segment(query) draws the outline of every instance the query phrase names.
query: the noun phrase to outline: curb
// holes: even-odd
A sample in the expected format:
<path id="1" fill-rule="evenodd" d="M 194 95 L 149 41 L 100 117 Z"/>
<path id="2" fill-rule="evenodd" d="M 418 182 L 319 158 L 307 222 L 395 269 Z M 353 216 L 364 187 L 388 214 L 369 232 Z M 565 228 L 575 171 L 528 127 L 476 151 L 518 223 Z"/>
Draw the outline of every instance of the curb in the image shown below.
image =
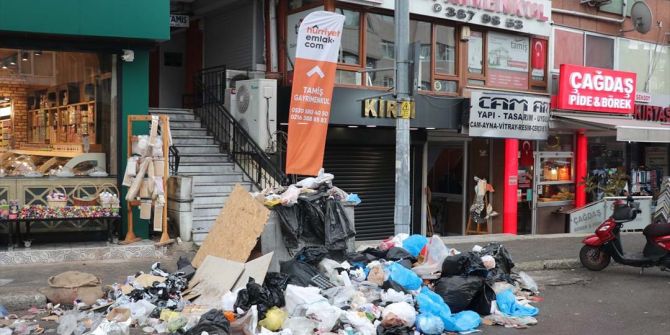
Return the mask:
<path id="1" fill-rule="evenodd" d="M 555 270 L 564 270 L 577 268 L 582 266 L 579 260 L 575 258 L 576 259 L 545 260 L 525 262 L 516 264 L 515 269 L 526 271 Z"/>

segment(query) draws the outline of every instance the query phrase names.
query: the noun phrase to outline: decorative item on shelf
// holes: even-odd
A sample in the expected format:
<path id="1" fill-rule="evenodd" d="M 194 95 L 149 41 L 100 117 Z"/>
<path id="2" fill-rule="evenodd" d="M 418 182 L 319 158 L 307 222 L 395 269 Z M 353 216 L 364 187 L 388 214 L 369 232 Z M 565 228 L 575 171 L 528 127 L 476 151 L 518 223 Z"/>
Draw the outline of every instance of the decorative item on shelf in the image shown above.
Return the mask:
<path id="1" fill-rule="evenodd" d="M 10 200 L 9 203 L 9 213 L 8 218 L 11 219 L 18 219 L 19 209 L 18 201 L 16 200 Z"/>
<path id="2" fill-rule="evenodd" d="M 119 198 L 120 192 L 116 185 L 110 183 L 106 183 L 99 186 L 98 191 L 99 204 L 104 208 L 120 208 L 120 202 Z"/>
<path id="3" fill-rule="evenodd" d="M 72 196 L 73 204 L 76 206 L 94 206 L 98 205 L 98 198 L 99 188 L 95 185 L 84 183 L 80 183 L 74 188 Z M 91 194 L 86 194 L 86 187 L 89 187 L 89 189 L 95 189 L 95 193 Z"/>
<path id="4" fill-rule="evenodd" d="M 0 201 L 0 219 L 5 219 L 9 218 L 9 212 L 10 206 L 7 200 L 3 199 L 1 200 Z"/>
<path id="5" fill-rule="evenodd" d="M 563 181 L 569 181 L 573 178 L 571 178 L 570 167 L 568 166 L 562 166 L 558 168 L 558 180 Z"/>
<path id="6" fill-rule="evenodd" d="M 60 190 L 58 190 L 54 189 L 52 192 L 47 195 L 47 206 L 53 208 L 61 208 L 67 206 L 67 203 L 68 199 L 67 194 L 64 188 L 61 185 Z"/>

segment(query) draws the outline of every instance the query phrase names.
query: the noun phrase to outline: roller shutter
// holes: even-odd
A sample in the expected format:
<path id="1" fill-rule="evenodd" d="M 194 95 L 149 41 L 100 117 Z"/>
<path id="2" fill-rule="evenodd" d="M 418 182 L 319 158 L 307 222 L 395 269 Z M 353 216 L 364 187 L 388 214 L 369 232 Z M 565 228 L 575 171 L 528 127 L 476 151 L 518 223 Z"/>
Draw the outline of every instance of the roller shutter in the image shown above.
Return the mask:
<path id="1" fill-rule="evenodd" d="M 394 169 L 395 151 L 393 146 L 376 146 L 328 145 L 325 151 L 324 166 L 326 171 L 335 175 L 334 185 L 350 193 L 357 193 L 363 202 L 355 208 L 355 215 L 357 240 L 369 240 L 384 239 L 393 235 L 394 229 L 395 167 Z"/>

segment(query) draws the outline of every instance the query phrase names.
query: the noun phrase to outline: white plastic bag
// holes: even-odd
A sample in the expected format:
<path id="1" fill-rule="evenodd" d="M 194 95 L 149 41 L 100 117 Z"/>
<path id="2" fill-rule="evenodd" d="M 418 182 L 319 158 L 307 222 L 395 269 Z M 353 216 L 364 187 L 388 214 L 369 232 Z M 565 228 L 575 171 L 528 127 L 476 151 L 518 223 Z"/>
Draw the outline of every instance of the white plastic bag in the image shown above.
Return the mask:
<path id="1" fill-rule="evenodd" d="M 383 302 L 397 303 L 400 302 L 413 303 L 413 298 L 411 294 L 406 294 L 402 292 L 399 292 L 391 288 L 381 294 L 381 298 Z"/>
<path id="2" fill-rule="evenodd" d="M 427 250 L 424 262 L 412 269 L 416 274 L 425 279 L 433 279 L 438 278 L 437 272 L 441 272 L 443 260 L 449 255 L 449 251 L 442 240 L 438 235 L 433 235 L 429 240 L 426 246 L 426 250 Z"/>
<path id="3" fill-rule="evenodd" d="M 317 323 L 315 321 L 308 319 L 304 317 L 293 317 L 295 318 L 290 318 L 284 322 L 283 327 L 284 330 L 290 330 L 293 335 L 313 335 L 313 329 L 317 327 Z"/>
<path id="4" fill-rule="evenodd" d="M 373 323 L 363 314 L 356 312 L 349 311 L 345 313 L 346 320 L 362 335 L 372 335 L 376 334 L 376 329 Z"/>
<path id="5" fill-rule="evenodd" d="M 382 325 L 389 326 L 403 326 L 412 327 L 415 323 L 417 311 L 409 304 L 405 302 L 400 302 L 391 304 L 384 308 L 382 315 Z M 399 321 L 403 324 L 398 324 Z"/>
<path id="6" fill-rule="evenodd" d="M 300 189 L 292 185 L 288 187 L 288 188 L 285 192 L 281 194 L 281 199 L 282 205 L 287 206 L 291 206 L 297 203 L 298 198 L 300 194 Z"/>
<path id="7" fill-rule="evenodd" d="M 328 304 L 327 299 L 320 294 L 320 289 L 317 287 L 302 287 L 289 284 L 285 291 L 285 295 L 286 309 L 290 316 L 304 316 L 307 310 L 312 305 L 323 303 Z"/>
<path id="8" fill-rule="evenodd" d="M 343 312 L 341 309 L 331 305 L 327 304 L 319 304 L 310 306 L 306 313 L 307 318 L 317 321 L 318 323 L 317 329 L 322 332 L 330 332 L 336 324 L 340 317 Z"/>
<path id="9" fill-rule="evenodd" d="M 533 278 L 524 272 L 523 271 L 519 273 L 520 279 L 520 285 L 522 289 L 525 289 L 530 291 L 535 294 L 539 292 L 539 289 L 537 284 Z"/>
<path id="10" fill-rule="evenodd" d="M 243 288 L 239 288 L 231 292 L 232 291 L 230 291 L 226 293 L 222 296 L 222 309 L 225 311 L 234 311 L 234 305 L 237 299 L 239 291 Z"/>
<path id="11" fill-rule="evenodd" d="M 491 270 L 491 269 L 495 268 L 496 264 L 495 258 L 494 258 L 490 255 L 486 255 L 481 257 L 482 262 L 484 266 L 487 270 Z"/>

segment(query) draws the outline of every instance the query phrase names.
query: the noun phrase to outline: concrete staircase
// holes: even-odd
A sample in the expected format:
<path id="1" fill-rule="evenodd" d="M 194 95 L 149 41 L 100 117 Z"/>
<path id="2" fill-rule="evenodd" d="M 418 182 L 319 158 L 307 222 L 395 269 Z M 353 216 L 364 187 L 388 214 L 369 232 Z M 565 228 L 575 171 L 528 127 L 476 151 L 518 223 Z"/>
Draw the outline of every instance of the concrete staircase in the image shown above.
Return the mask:
<path id="1" fill-rule="evenodd" d="M 219 146 L 191 110 L 183 109 L 150 109 L 150 114 L 156 114 L 169 115 L 173 142 L 179 151 L 181 159 L 178 172 L 179 176 L 190 176 L 193 180 L 193 202 L 192 206 L 193 214 L 193 240 L 198 245 L 203 241 L 220 212 L 228 196 L 237 183 L 251 191 L 255 188 L 242 171 L 233 162 L 229 161 L 227 154 L 220 152 Z"/>

